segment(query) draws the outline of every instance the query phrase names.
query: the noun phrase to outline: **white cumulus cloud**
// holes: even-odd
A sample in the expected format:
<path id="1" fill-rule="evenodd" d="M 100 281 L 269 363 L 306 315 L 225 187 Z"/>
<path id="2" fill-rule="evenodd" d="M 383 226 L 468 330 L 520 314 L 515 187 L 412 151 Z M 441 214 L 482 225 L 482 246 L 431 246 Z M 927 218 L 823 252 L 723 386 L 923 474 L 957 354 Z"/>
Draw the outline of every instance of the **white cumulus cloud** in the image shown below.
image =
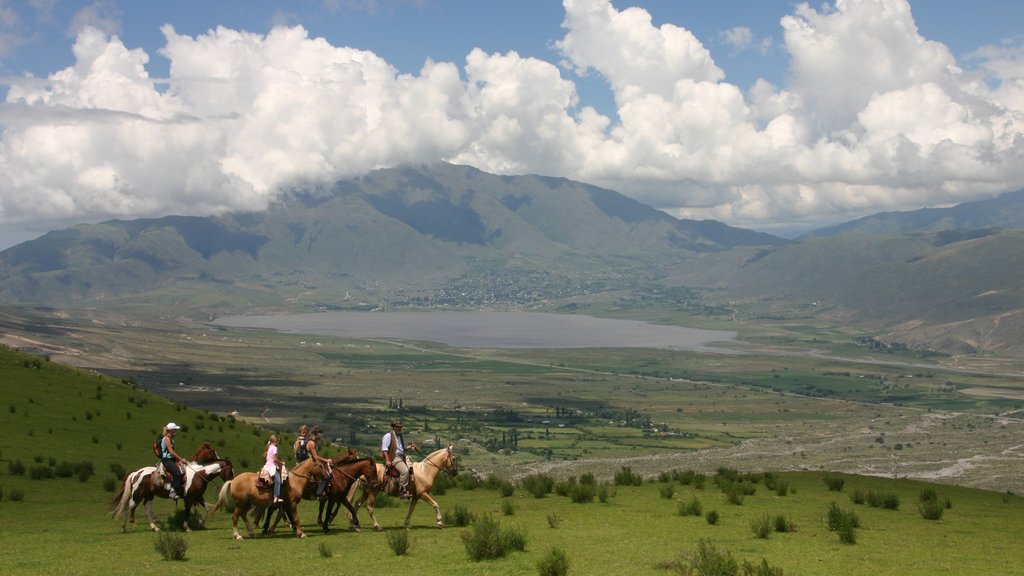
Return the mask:
<path id="1" fill-rule="evenodd" d="M 680 22 L 655 26 L 646 10 L 616 7 L 608 0 L 565 0 L 564 36 L 556 43 L 562 62 L 468 49 L 464 63 L 427 61 L 416 74 L 404 74 L 375 53 L 312 38 L 302 26 L 278 26 L 263 34 L 220 27 L 191 37 L 165 25 L 162 55 L 170 62 L 168 78 L 154 79 L 146 70 L 151 55 L 123 44 L 112 17 L 81 16 L 105 26 L 84 25 L 73 44 L 74 65 L 46 76 L 10 79 L 7 100 L 0 107 L 0 228 L 174 214 L 203 214 L 263 208 L 294 186 L 325 182 L 399 164 L 448 160 L 503 174 L 536 173 L 568 177 L 610 187 L 681 217 L 712 218 L 753 228 L 823 224 L 872 212 L 962 201 L 1024 185 L 1024 45 L 1010 41 L 971 54 L 977 66 L 967 72 L 945 46 L 919 35 L 907 0 L 848 0 L 816 9 L 801 3 L 780 20 L 792 66 L 785 87 L 759 80 L 746 92 L 728 82 L 707 48 Z M 579 99 L 574 80 L 576 74 L 599 75 L 613 93 L 618 113 L 609 117 Z M 737 29 L 732 43 L 749 45 L 753 39 Z"/>

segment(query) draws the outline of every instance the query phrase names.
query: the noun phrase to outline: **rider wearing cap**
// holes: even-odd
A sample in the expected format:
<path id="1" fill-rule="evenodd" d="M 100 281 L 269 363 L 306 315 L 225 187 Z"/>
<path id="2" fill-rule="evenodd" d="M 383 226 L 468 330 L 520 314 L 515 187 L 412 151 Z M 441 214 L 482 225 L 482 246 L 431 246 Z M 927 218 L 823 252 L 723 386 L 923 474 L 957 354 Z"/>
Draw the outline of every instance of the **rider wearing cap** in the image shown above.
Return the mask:
<path id="1" fill-rule="evenodd" d="M 399 481 L 402 498 L 410 498 L 411 494 L 408 489 L 410 474 L 410 467 L 406 457 L 406 450 L 416 450 L 416 444 L 410 444 L 406 447 L 402 434 L 403 425 L 401 419 L 396 419 L 391 422 L 391 431 L 382 436 L 381 453 L 387 469 L 393 468 L 399 472 Z"/>
<path id="2" fill-rule="evenodd" d="M 172 475 L 171 489 L 169 493 L 170 498 L 176 500 L 179 498 L 179 494 L 184 494 L 184 479 L 178 463 L 185 460 L 176 451 L 174 437 L 180 428 L 176 423 L 170 422 L 164 427 L 163 436 L 160 444 L 161 460 L 166 471 Z"/>

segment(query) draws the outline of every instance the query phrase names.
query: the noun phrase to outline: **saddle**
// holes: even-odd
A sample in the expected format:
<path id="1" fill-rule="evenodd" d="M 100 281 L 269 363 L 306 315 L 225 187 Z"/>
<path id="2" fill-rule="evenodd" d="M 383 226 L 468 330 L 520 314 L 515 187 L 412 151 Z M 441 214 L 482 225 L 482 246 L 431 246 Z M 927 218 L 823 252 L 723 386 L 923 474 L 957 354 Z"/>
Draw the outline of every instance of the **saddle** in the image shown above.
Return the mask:
<path id="1" fill-rule="evenodd" d="M 258 489 L 265 489 L 272 488 L 274 483 L 273 477 L 264 470 L 266 469 L 260 468 L 257 474 L 256 481 L 256 485 Z M 282 485 L 286 482 L 289 474 L 286 466 L 282 466 L 281 471 Z"/>
<path id="2" fill-rule="evenodd" d="M 393 497 L 397 497 L 401 495 L 400 476 L 399 471 L 393 467 L 387 467 L 384 472 L 384 478 L 381 490 L 386 494 Z M 412 470 L 410 468 L 409 487 L 410 491 L 415 485 L 414 478 Z"/>

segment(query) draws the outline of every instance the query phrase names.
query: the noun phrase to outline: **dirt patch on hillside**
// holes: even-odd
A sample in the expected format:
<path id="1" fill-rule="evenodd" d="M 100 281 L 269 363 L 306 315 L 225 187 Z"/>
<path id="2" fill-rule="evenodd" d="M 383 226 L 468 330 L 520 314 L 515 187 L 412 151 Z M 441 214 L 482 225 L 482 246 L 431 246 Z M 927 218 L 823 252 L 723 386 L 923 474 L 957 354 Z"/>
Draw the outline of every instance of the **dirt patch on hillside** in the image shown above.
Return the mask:
<path id="1" fill-rule="evenodd" d="M 969 395 L 987 397 L 993 397 L 1017 400 L 1024 400 L 1024 390 L 1012 390 L 1003 388 L 981 387 L 973 387 L 959 390 L 959 392 Z"/>

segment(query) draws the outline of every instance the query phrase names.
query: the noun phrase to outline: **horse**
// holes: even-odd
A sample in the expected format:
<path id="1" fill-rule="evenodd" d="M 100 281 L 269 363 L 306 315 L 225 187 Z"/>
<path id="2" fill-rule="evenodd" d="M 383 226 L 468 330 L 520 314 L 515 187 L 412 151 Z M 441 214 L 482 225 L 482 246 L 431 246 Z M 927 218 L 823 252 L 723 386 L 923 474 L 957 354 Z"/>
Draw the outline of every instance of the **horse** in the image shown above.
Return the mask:
<path id="1" fill-rule="evenodd" d="M 349 513 L 352 529 L 357 532 L 361 531 L 356 512 L 352 505 L 348 495 L 351 487 L 361 479 L 369 485 L 376 487 L 377 479 L 377 466 L 372 457 L 354 459 L 350 459 L 346 456 L 332 461 L 331 472 L 331 484 L 328 499 L 321 501 L 317 524 L 321 524 L 325 533 L 329 532 L 329 526 L 343 504 Z M 327 514 L 322 516 L 326 506 Z"/>
<path id="2" fill-rule="evenodd" d="M 229 495 L 234 504 L 232 519 L 233 538 L 238 541 L 243 539 L 237 528 L 239 517 L 243 519 L 250 538 L 254 536 L 253 526 L 248 517 L 249 508 L 256 507 L 261 515 L 264 510 L 272 505 L 273 488 L 258 488 L 257 483 L 257 473 L 246 472 L 239 475 L 233 480 L 225 483 L 221 489 L 214 511 L 227 507 Z M 295 534 L 300 538 L 305 538 L 297 512 L 297 506 L 303 495 L 319 479 L 325 477 L 327 473 L 320 464 L 309 458 L 289 472 L 288 479 L 282 486 L 281 496 L 284 501 L 281 505 L 289 517 Z"/>
<path id="3" fill-rule="evenodd" d="M 434 508 L 436 520 L 436 527 L 440 528 L 444 527 L 439 506 L 429 493 L 433 486 L 438 473 L 443 470 L 454 476 L 458 474 L 458 462 L 453 448 L 450 444 L 447 448 L 437 450 L 426 456 L 423 461 L 412 463 L 411 487 L 414 495 L 410 500 L 408 511 L 403 525 L 407 530 L 411 528 L 411 519 L 416 506 L 420 499 L 424 500 Z M 371 483 L 354 483 L 349 491 L 348 500 L 354 499 L 357 484 L 361 485 L 363 489 L 361 496 L 353 508 L 352 517 L 355 518 L 355 512 L 365 503 L 375 530 L 383 530 L 375 517 L 374 512 L 378 490 L 384 483 L 385 466 L 378 464 L 376 474 L 377 488 Z"/>
<path id="4" fill-rule="evenodd" d="M 147 466 L 126 475 L 121 488 L 111 501 L 111 517 L 116 518 L 126 516 L 121 530 L 127 533 L 127 523 L 135 524 L 135 511 L 139 504 L 143 504 L 152 531 L 159 531 L 156 517 L 152 509 L 152 502 L 155 497 L 170 498 L 170 487 L 160 472 L 159 466 Z M 228 459 L 222 459 L 209 444 L 203 444 L 185 467 L 184 511 L 183 530 L 190 531 L 188 523 L 192 507 L 202 505 L 205 510 L 209 509 L 203 497 L 207 485 L 212 478 L 219 477 L 226 483 L 234 477 L 232 462 Z"/>

